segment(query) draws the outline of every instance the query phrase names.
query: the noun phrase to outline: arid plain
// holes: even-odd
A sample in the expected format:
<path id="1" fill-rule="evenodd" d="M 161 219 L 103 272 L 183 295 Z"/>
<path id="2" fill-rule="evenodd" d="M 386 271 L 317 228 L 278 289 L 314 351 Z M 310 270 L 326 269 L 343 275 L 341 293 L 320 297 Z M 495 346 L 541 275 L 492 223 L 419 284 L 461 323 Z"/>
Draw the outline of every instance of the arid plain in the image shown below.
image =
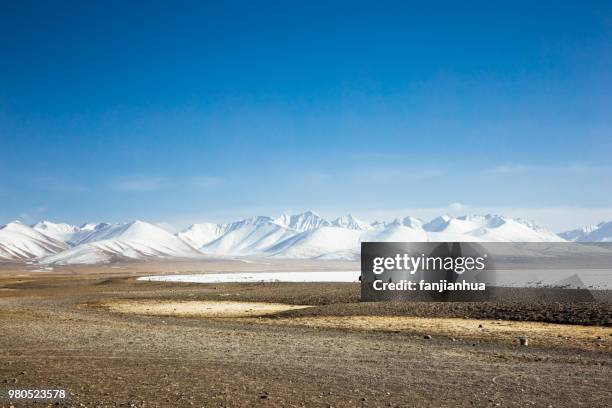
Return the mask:
<path id="1" fill-rule="evenodd" d="M 359 264 L 349 262 L 208 260 L 200 262 L 129 263 L 100 266 L 58 267 L 40 272 L 36 266 L 0 265 L 0 390 L 47 388 L 68 390 L 69 399 L 60 401 L 15 401 L 0 397 L 0 406 L 67 406 L 108 407 L 231 406 L 568 406 L 603 407 L 612 405 L 612 303 L 605 299 L 588 303 L 543 302 L 523 304 L 389 302 L 360 303 L 358 283 L 259 283 L 205 284 L 136 281 L 136 277 L 146 275 L 251 271 L 358 270 Z M 530 345 L 519 346 L 518 336 L 527 336 Z"/>

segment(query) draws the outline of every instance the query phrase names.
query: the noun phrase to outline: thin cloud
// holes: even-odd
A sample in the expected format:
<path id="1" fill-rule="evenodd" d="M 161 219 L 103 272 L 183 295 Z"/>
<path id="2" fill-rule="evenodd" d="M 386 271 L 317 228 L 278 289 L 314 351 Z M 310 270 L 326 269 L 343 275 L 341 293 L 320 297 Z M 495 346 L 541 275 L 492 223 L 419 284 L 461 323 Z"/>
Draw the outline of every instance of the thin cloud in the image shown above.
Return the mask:
<path id="1" fill-rule="evenodd" d="M 448 212 L 453 215 L 462 215 L 469 211 L 470 207 L 469 206 L 462 203 L 456 202 L 455 203 L 451 203 L 448 207 Z"/>

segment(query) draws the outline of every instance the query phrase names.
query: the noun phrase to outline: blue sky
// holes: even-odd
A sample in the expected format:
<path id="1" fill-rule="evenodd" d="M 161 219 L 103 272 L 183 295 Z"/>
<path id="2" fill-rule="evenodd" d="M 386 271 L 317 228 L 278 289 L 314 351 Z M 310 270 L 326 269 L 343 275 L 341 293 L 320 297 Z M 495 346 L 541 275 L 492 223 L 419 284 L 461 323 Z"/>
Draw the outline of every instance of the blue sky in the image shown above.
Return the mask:
<path id="1" fill-rule="evenodd" d="M 609 2 L 329 2 L 181 2 L 0 2 L 0 224 L 18 218 L 29 222 L 41 219 L 79 223 L 87 221 L 125 221 L 137 218 L 180 226 L 204 220 L 223 221 L 243 216 L 314 209 L 329 217 L 349 212 L 370 220 L 410 214 L 426 218 L 439 212 L 493 212 L 533 219 L 556 231 L 612 217 L 612 7 Z"/>

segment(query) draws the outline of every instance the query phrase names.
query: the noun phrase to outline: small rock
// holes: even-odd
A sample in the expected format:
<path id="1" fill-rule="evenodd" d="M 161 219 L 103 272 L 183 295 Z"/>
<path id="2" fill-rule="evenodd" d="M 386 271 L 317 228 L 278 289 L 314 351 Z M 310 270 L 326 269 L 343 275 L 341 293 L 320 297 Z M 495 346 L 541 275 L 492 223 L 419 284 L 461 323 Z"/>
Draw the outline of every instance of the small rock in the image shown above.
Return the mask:
<path id="1" fill-rule="evenodd" d="M 432 336 L 430 335 L 426 335 L 422 338 L 427 339 L 432 339 Z"/>
<path id="2" fill-rule="evenodd" d="M 478 328 L 483 328 L 483 326 L 484 325 L 480 324 L 479 323 Z"/>

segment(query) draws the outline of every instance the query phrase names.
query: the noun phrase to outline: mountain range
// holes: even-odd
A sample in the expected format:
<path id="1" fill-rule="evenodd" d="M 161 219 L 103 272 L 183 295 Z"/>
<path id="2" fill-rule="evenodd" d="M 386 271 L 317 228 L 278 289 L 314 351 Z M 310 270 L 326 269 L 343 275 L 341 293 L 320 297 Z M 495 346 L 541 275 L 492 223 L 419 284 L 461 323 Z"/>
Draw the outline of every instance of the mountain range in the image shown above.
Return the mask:
<path id="1" fill-rule="evenodd" d="M 348 215 L 329 221 L 312 211 L 274 218 L 259 216 L 224 224 L 204 223 L 194 224 L 183 231 L 173 234 L 153 224 L 142 221 L 118 224 L 98 223 L 78 226 L 42 221 L 30 226 L 14 221 L 0 228 L 0 261 L 17 262 L 34 262 L 44 264 L 94 264 L 125 260 L 133 260 L 235 256 L 252 257 L 327 259 L 357 259 L 361 242 L 421 242 L 425 241 L 442 242 L 460 241 L 491 242 L 612 242 L 612 221 L 562 233 L 558 235 L 530 222 L 494 215 L 440 216 L 426 223 L 414 217 L 369 223 Z"/>
<path id="2" fill-rule="evenodd" d="M 612 242 L 612 221 L 607 222 L 603 222 L 596 225 L 592 225 L 577 229 L 565 232 L 560 234 L 561 237 L 569 241 L 576 242 Z"/>

